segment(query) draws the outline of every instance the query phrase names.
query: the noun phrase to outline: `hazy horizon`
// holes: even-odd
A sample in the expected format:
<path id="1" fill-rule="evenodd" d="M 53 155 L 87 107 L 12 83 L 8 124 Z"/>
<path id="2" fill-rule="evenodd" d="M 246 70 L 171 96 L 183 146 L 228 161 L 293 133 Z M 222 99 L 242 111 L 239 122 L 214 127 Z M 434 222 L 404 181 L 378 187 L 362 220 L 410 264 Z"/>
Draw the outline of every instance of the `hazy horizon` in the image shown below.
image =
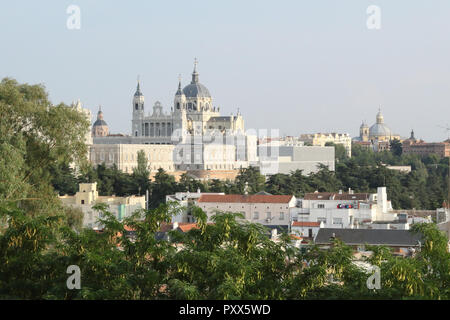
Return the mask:
<path id="1" fill-rule="evenodd" d="M 429 141 L 443 141 L 449 136 L 441 126 L 450 124 L 450 66 L 449 19 L 450 1 L 436 0 L 432 4 L 421 1 L 347 1 L 341 4 L 334 1 L 244 1 L 213 2 L 209 1 L 164 1 L 111 3 L 105 0 L 91 1 L 81 0 L 49 2 L 18 1 L 0 4 L 2 50 L 0 50 L 1 78 L 10 77 L 20 82 L 44 84 L 53 103 L 70 103 L 79 98 L 84 106 L 91 110 L 94 122 L 100 104 L 111 133 L 130 133 L 132 110 L 131 103 L 139 74 L 147 112 L 151 111 L 155 101 L 161 101 L 165 112 L 170 112 L 180 73 L 183 86 L 190 82 L 194 58 L 199 60 L 198 69 L 200 82 L 206 86 L 223 115 L 235 114 L 238 107 L 244 118 L 246 128 L 279 129 L 281 135 L 298 135 L 303 133 L 332 132 L 348 133 L 357 137 L 362 120 L 372 126 L 380 105 L 386 123 L 393 132 L 407 138 L 413 128 L 417 137 Z M 81 29 L 71 31 L 66 27 L 67 7 L 73 4 L 81 8 Z M 378 5 L 381 10 L 381 30 L 369 30 L 366 26 L 368 5 Z"/>

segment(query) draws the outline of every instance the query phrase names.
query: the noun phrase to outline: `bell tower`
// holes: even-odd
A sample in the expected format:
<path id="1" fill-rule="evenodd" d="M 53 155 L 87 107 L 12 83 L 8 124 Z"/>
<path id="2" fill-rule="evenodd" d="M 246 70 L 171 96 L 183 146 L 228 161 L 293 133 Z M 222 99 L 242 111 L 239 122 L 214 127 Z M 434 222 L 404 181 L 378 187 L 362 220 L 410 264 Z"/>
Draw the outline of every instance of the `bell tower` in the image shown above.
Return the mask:
<path id="1" fill-rule="evenodd" d="M 142 121 L 144 117 L 144 96 L 141 91 L 140 88 L 140 81 L 138 77 L 138 79 L 136 91 L 133 97 L 132 104 L 133 111 L 132 122 L 132 130 L 131 132 L 132 136 L 141 136 L 142 134 Z"/>
<path id="2" fill-rule="evenodd" d="M 360 137 L 361 141 L 368 141 L 369 139 L 369 128 L 367 124 L 366 124 L 364 120 L 360 127 Z"/>

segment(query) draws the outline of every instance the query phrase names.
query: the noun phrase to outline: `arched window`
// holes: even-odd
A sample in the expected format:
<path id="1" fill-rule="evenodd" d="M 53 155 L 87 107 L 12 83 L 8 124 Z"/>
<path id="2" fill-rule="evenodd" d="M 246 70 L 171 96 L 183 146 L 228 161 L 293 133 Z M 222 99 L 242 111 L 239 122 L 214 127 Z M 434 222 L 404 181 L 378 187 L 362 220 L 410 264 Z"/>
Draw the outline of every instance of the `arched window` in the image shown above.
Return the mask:
<path id="1" fill-rule="evenodd" d="M 135 103 L 135 110 L 138 110 L 138 103 Z"/>

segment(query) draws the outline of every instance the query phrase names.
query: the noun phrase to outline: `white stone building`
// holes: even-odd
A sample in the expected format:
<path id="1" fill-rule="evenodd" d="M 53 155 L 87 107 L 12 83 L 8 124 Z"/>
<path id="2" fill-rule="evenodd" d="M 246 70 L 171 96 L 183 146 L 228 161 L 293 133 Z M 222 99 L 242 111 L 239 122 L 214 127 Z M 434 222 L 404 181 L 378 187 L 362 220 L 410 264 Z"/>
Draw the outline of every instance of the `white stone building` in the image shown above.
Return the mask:
<path id="1" fill-rule="evenodd" d="M 196 192 L 178 192 L 173 195 L 166 195 L 166 203 L 170 202 L 174 202 L 182 207 L 181 213 L 172 217 L 172 222 L 177 223 L 194 223 L 195 221 L 194 217 L 192 216 L 190 208 L 198 205 L 198 201 L 202 195 L 224 195 L 224 193 L 203 193 L 199 190 Z"/>
<path id="2" fill-rule="evenodd" d="M 96 166 L 103 163 L 107 166 L 111 167 L 114 163 L 121 171 L 128 173 L 133 173 L 133 168 L 137 167 L 137 155 L 139 151 L 143 150 L 147 158 L 150 172 L 155 172 L 160 168 L 164 169 L 167 172 L 171 172 L 175 171 L 175 166 L 173 161 L 174 145 L 158 145 L 154 144 L 150 145 L 144 144 L 93 144 L 90 149 L 90 160 L 93 165 Z"/>
<path id="3" fill-rule="evenodd" d="M 230 195 L 202 195 L 198 201 L 198 206 L 207 213 L 209 220 L 217 211 L 234 212 L 238 212 L 242 213 L 247 221 L 254 223 L 259 223 L 266 226 L 275 227 L 281 226 L 287 229 L 290 224 L 290 210 L 296 206 L 296 198 L 291 195 L 268 195 L 264 194 L 246 195 L 228 194 Z"/>
<path id="4" fill-rule="evenodd" d="M 387 200 L 386 187 L 379 187 L 377 193 L 354 193 L 351 189 L 347 194 L 341 191 L 337 193 L 319 192 L 305 194 L 304 198 L 297 201 L 296 207 L 291 210 L 291 214 L 293 221 L 306 222 L 323 222 L 325 228 L 358 228 L 366 223 L 371 223 L 375 221 L 392 221 L 396 219 L 397 215 L 389 212 L 392 211 L 391 202 Z"/>

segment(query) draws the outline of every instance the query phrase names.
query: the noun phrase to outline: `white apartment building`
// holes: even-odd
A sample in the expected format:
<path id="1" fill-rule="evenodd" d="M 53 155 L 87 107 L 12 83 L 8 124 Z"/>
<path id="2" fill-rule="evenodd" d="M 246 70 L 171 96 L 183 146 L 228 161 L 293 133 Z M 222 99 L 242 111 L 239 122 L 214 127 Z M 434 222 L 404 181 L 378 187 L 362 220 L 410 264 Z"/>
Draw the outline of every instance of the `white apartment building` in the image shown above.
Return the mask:
<path id="1" fill-rule="evenodd" d="M 181 213 L 172 217 L 172 223 L 194 223 L 195 221 L 194 217 L 192 216 L 190 208 L 198 205 L 198 201 L 202 195 L 226 195 L 223 193 L 203 193 L 198 190 L 195 192 L 178 192 L 173 195 L 166 195 L 166 203 L 171 202 L 175 202 L 182 207 Z"/>
<path id="2" fill-rule="evenodd" d="M 97 229 L 101 229 L 102 225 L 97 221 L 101 216 L 99 212 L 91 208 L 96 204 L 103 203 L 108 204 L 108 211 L 115 215 L 117 219 L 121 220 L 129 216 L 137 210 L 144 209 L 145 207 L 145 196 L 131 196 L 127 197 L 105 196 L 98 196 L 97 183 L 81 183 L 79 186 L 79 191 L 73 196 L 64 195 L 59 197 L 65 205 L 80 209 L 83 213 L 83 227 Z"/>
<path id="3" fill-rule="evenodd" d="M 228 194 L 230 195 L 203 195 L 199 198 L 198 205 L 202 210 L 206 212 L 208 216 L 208 221 L 217 211 L 234 212 L 241 212 L 246 220 L 253 223 L 259 223 L 266 226 L 280 226 L 288 228 L 290 223 L 290 210 L 296 206 L 296 198 L 291 195 L 268 195 L 264 194 L 246 195 Z"/>
<path id="4" fill-rule="evenodd" d="M 370 223 L 376 221 L 392 221 L 396 219 L 397 215 L 389 212 L 392 211 L 391 202 L 387 200 L 386 187 L 379 187 L 376 193 L 355 193 L 351 190 L 346 193 L 341 191 L 337 193 L 319 192 L 305 194 L 304 199 L 298 199 L 296 207 L 291 210 L 291 214 L 293 221 L 306 222 L 323 222 L 325 228 L 357 228 L 366 223 Z"/>

